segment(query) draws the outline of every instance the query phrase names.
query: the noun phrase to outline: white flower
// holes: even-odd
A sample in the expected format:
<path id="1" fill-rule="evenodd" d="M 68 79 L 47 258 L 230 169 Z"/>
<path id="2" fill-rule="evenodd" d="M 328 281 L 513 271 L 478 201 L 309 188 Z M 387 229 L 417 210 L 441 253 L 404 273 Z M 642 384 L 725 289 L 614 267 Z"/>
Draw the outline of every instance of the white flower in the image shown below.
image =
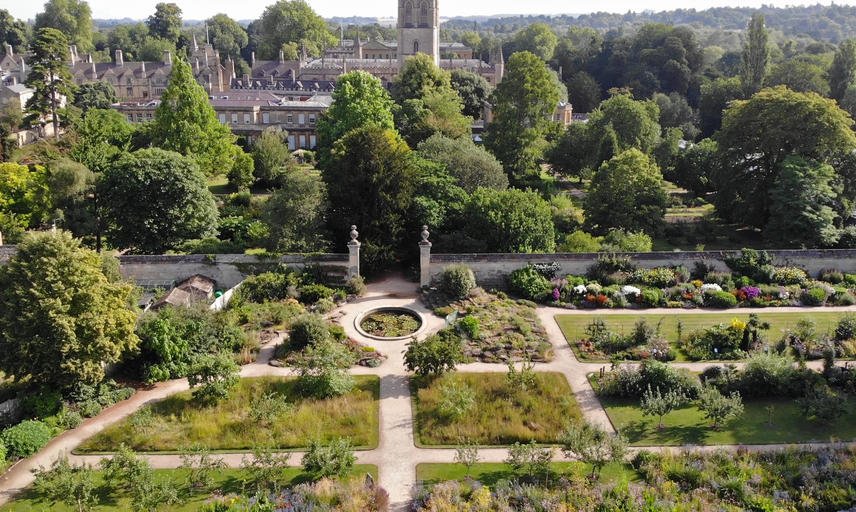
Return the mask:
<path id="1" fill-rule="evenodd" d="M 714 291 L 718 292 L 723 290 L 722 289 L 720 285 L 713 283 L 706 283 L 701 286 L 701 290 L 703 294 L 709 292 Z"/>
<path id="2" fill-rule="evenodd" d="M 580 295 L 584 295 L 587 291 L 587 289 L 585 285 L 581 284 L 574 287 L 573 288 L 574 293 Z"/>
<path id="3" fill-rule="evenodd" d="M 621 294 L 625 296 L 632 295 L 637 295 L 641 294 L 641 290 L 638 288 L 633 286 L 627 285 L 626 285 L 621 288 Z"/>

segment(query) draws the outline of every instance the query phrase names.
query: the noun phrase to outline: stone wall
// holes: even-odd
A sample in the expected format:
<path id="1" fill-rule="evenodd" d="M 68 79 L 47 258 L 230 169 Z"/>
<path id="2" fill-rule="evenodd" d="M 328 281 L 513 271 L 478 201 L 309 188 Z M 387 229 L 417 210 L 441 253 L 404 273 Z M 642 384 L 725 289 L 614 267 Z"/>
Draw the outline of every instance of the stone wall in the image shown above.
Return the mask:
<path id="1" fill-rule="evenodd" d="M 561 274 L 582 274 L 603 254 L 589 253 L 582 254 L 567 253 L 563 254 L 431 254 L 430 259 L 429 277 L 432 281 L 437 279 L 444 267 L 453 264 L 465 264 L 473 270 L 481 287 L 502 289 L 506 287 L 506 277 L 509 273 L 530 263 L 542 263 L 557 262 L 561 267 Z M 821 269 L 833 268 L 849 273 L 856 273 L 856 249 L 840 249 L 838 250 L 793 250 L 767 251 L 773 258 L 776 265 L 791 265 L 803 268 L 815 277 Z M 649 268 L 662 266 L 683 265 L 691 269 L 696 261 L 703 261 L 714 266 L 719 270 L 728 270 L 723 259 L 740 251 L 706 251 L 700 252 L 677 252 L 627 253 L 638 266 Z"/>

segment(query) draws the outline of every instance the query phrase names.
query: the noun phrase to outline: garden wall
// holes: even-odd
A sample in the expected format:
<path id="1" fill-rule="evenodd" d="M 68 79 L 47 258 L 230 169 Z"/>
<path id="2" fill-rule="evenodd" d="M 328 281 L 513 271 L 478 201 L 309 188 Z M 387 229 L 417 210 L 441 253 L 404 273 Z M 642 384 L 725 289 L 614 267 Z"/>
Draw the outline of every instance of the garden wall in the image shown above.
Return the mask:
<path id="1" fill-rule="evenodd" d="M 587 268 L 594 263 L 601 254 L 593 253 L 561 253 L 559 254 L 431 254 L 428 272 L 431 281 L 436 280 L 444 267 L 453 264 L 464 264 L 473 269 L 480 287 L 502 289 L 506 287 L 505 275 L 530 263 L 542 263 L 557 262 L 561 267 L 561 274 L 585 274 Z M 848 273 L 856 273 L 856 249 L 838 249 L 836 250 L 774 250 L 766 251 L 773 257 L 775 265 L 791 265 L 803 268 L 814 277 L 821 269 L 832 268 Z M 695 261 L 703 261 L 716 266 L 718 270 L 729 270 L 723 260 L 730 255 L 739 254 L 739 251 L 689 251 L 677 252 L 625 253 L 622 256 L 629 256 L 638 266 L 649 268 L 664 266 L 683 265 L 691 270 Z"/>
<path id="2" fill-rule="evenodd" d="M 319 254 L 317 255 L 286 255 L 276 258 L 262 258 L 252 255 L 125 255 L 119 257 L 121 274 L 125 277 L 144 287 L 154 287 L 169 288 L 174 284 L 196 274 L 200 274 L 216 280 L 218 289 L 229 289 L 241 282 L 246 276 L 274 269 L 280 263 L 295 268 L 301 268 L 308 264 L 318 264 L 325 268 L 333 280 L 345 280 L 349 262 L 348 254 Z M 0 264 L 4 264 L 15 251 L 14 246 L 0 246 Z"/>

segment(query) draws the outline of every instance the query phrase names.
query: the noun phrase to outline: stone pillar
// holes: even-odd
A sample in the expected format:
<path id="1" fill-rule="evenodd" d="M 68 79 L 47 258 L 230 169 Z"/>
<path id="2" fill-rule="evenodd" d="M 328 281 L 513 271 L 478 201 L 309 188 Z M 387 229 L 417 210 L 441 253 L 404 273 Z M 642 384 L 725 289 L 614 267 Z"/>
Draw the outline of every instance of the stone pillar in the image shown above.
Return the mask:
<path id="1" fill-rule="evenodd" d="M 432 244 L 428 239 L 430 235 L 427 224 L 422 227 L 421 238 L 423 239 L 419 242 L 420 256 L 420 286 L 423 287 L 430 286 L 431 280 L 430 268 L 431 258 L 431 248 Z"/>
<path id="2" fill-rule="evenodd" d="M 350 236 L 351 240 L 348 242 L 349 258 L 347 277 L 349 280 L 352 278 L 360 275 L 360 246 L 361 244 L 357 239 L 359 235 L 355 225 L 350 226 Z"/>

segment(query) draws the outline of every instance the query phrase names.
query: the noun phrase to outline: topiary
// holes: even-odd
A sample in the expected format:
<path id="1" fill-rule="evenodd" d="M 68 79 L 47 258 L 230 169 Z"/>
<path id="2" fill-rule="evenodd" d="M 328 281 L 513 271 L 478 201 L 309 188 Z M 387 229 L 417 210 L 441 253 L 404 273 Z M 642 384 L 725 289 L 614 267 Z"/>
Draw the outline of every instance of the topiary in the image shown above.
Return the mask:
<path id="1" fill-rule="evenodd" d="M 0 439 L 6 447 L 8 451 L 8 455 L 13 458 L 25 458 L 35 453 L 48 443 L 54 434 L 51 430 L 44 422 L 36 420 L 26 420 L 3 431 Z"/>
<path id="2" fill-rule="evenodd" d="M 331 339 L 330 329 L 325 319 L 317 314 L 307 314 L 299 316 L 292 325 L 289 338 L 291 347 L 301 348 L 319 343 Z"/>
<path id="3" fill-rule="evenodd" d="M 454 299 L 461 299 L 466 298 L 471 290 L 476 287 L 476 280 L 473 271 L 465 265 L 451 265 L 443 269 L 440 279 L 440 288 L 443 293 Z"/>
<path id="4" fill-rule="evenodd" d="M 550 282 L 532 266 L 526 266 L 511 273 L 509 277 L 509 285 L 512 291 L 526 299 L 538 302 L 543 300 L 551 290 Z"/>
<path id="5" fill-rule="evenodd" d="M 705 294 L 704 305 L 708 307 L 719 308 L 723 309 L 728 308 L 735 307 L 738 302 L 736 297 L 731 293 L 723 291 L 716 291 Z"/>

